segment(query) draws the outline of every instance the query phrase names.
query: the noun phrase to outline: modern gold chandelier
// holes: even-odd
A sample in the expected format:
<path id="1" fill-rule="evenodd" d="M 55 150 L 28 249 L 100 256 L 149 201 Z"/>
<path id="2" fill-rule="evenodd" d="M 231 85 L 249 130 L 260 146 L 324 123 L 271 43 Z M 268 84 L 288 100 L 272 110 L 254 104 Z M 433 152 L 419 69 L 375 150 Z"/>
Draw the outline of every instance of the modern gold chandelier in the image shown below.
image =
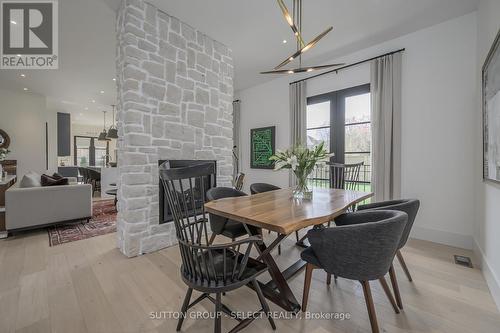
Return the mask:
<path id="1" fill-rule="evenodd" d="M 302 36 L 302 0 L 293 0 L 293 16 L 291 16 L 283 0 L 277 0 L 279 6 L 288 24 L 291 28 L 297 41 L 297 51 L 283 61 L 272 70 L 261 72 L 261 74 L 290 74 L 315 71 L 344 65 L 345 64 L 333 64 L 314 66 L 310 66 L 302 67 L 302 54 L 313 48 L 317 43 L 333 29 L 331 26 L 317 36 L 308 43 L 306 44 Z M 297 58 L 299 59 L 299 68 L 285 69 L 282 68 Z"/>

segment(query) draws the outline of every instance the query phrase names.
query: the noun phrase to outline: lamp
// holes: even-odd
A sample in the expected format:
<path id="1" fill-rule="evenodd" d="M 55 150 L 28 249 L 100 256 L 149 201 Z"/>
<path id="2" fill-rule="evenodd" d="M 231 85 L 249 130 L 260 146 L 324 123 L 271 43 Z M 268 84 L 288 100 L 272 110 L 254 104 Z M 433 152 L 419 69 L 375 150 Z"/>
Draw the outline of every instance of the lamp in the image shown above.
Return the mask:
<path id="1" fill-rule="evenodd" d="M 118 133 L 117 129 L 115 125 L 115 105 L 111 105 L 113 109 L 112 111 L 112 115 L 113 119 L 112 124 L 108 130 L 106 138 L 109 139 L 118 139 Z"/>
<path id="2" fill-rule="evenodd" d="M 293 17 L 290 13 L 283 0 L 277 0 L 279 6 L 285 19 L 295 35 L 297 42 L 297 50 L 290 56 L 289 56 L 273 69 L 274 70 L 260 72 L 263 74 L 292 74 L 306 72 L 311 72 L 317 70 L 321 70 L 332 67 L 338 67 L 344 65 L 343 63 L 339 63 L 315 66 L 306 66 L 302 67 L 302 55 L 306 52 L 311 49 L 324 37 L 333 30 L 333 27 L 329 27 L 308 43 L 306 44 L 302 36 L 302 0 L 293 0 Z M 290 69 L 281 69 L 297 58 L 299 59 L 299 67 Z"/>
<path id="3" fill-rule="evenodd" d="M 103 131 L 99 134 L 98 141 L 109 141 L 111 140 L 107 138 L 106 123 L 106 112 L 108 111 L 103 111 L 104 117 L 104 126 Z"/>

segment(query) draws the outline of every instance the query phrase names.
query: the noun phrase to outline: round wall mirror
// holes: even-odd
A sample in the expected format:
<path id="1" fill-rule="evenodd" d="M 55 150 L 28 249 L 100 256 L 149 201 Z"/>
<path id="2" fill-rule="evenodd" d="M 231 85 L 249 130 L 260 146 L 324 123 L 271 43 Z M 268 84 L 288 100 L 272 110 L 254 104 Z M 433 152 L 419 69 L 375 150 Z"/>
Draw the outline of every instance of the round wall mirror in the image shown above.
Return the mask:
<path id="1" fill-rule="evenodd" d="M 0 148 L 8 148 L 10 144 L 10 139 L 7 133 L 1 129 L 0 130 Z"/>

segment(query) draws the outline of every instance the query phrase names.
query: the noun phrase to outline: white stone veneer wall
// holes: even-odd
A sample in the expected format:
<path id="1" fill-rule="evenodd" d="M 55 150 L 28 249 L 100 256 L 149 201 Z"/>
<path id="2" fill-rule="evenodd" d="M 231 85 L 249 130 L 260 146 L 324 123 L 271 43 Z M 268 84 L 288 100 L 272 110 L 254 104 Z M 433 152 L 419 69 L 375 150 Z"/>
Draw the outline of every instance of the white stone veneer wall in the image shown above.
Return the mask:
<path id="1" fill-rule="evenodd" d="M 118 45 L 117 49 L 118 121 L 118 168 L 119 172 L 118 189 L 118 246 L 124 254 L 130 257 L 157 250 L 176 243 L 173 223 L 159 224 L 158 188 L 158 160 L 169 159 L 216 159 L 218 163 L 218 186 L 230 186 L 232 177 L 232 131 L 233 69 L 231 51 L 225 46 L 175 18 L 161 11 L 142 0 L 124 0 L 118 12 L 117 29 Z"/>

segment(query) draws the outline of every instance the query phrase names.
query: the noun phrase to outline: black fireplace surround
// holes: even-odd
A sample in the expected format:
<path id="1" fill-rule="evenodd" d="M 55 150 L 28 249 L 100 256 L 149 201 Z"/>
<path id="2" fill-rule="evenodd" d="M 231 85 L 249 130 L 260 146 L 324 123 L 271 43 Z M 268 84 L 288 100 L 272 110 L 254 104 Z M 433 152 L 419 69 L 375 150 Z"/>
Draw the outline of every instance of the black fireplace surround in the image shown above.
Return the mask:
<path id="1" fill-rule="evenodd" d="M 180 168 L 192 166 L 201 164 L 212 163 L 214 164 L 215 174 L 211 177 L 205 178 L 205 183 L 203 187 L 207 192 L 209 189 L 217 186 L 216 184 L 217 164 L 216 160 L 159 160 L 158 164 L 160 168 L 161 168 L 166 166 L 162 166 L 165 162 L 171 168 Z M 172 222 L 173 218 L 167 200 L 164 195 L 164 188 L 162 183 L 159 179 L 159 223 L 161 224 L 165 223 Z M 200 202 L 196 208 L 201 208 L 202 203 Z M 201 186 L 195 183 L 195 188 L 199 188 Z"/>

